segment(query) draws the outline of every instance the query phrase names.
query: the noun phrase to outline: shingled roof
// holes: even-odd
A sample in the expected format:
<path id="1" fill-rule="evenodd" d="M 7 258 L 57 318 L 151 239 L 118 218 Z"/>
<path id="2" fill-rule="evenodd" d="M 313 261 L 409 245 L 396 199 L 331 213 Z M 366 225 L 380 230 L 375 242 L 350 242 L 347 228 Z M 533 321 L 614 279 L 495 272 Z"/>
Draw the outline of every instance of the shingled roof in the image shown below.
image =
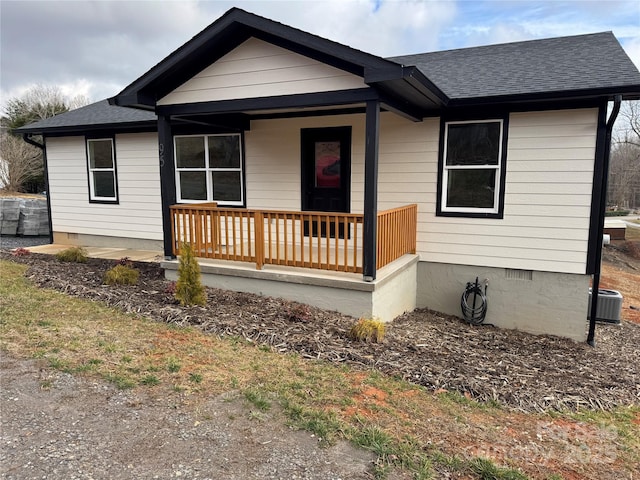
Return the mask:
<path id="1" fill-rule="evenodd" d="M 40 133 L 44 132 L 53 133 L 64 133 L 68 131 L 77 131 L 80 126 L 86 131 L 115 127 L 119 129 L 134 128 L 139 128 L 146 125 L 155 126 L 157 118 L 153 112 L 124 107 L 110 105 L 106 99 L 98 102 L 21 127 L 13 130 L 18 133 Z"/>
<path id="2" fill-rule="evenodd" d="M 431 90 L 439 92 L 430 108 L 444 108 L 458 106 L 472 106 L 477 104 L 596 98 L 612 98 L 614 94 L 622 94 L 625 99 L 640 99 L 640 74 L 611 32 L 528 41 L 393 57 L 385 60 L 341 45 L 343 57 L 377 65 L 371 58 L 376 58 L 395 72 L 399 71 L 402 81 L 419 77 L 419 86 L 432 85 Z M 154 127 L 157 116 L 150 111 L 114 105 L 103 101 L 16 129 L 16 133 L 43 133 L 52 134 L 81 133 L 109 129 L 121 131 Z M 319 48 L 329 48 L 324 43 L 334 43 L 237 9 L 227 12 L 228 19 L 234 16 L 251 27 L 253 32 L 263 29 L 273 33 L 295 31 L 295 42 L 312 44 Z M 180 55 L 186 61 L 189 53 L 182 47 L 153 68 L 159 68 L 173 60 L 172 55 Z M 369 85 L 384 89 L 394 85 L 374 82 Z M 223 29 L 220 18 L 204 31 L 212 28 Z M 139 82 L 156 71 L 152 70 L 131 85 Z M 194 42 L 202 36 L 202 32 L 189 42 Z M 419 101 L 421 94 L 414 92 Z M 423 102 L 419 108 L 426 108 Z"/>
<path id="3" fill-rule="evenodd" d="M 521 96 L 527 95 L 613 89 L 622 91 L 629 86 L 638 93 L 640 85 L 640 74 L 611 32 L 509 43 L 395 57 L 388 59 L 404 65 L 416 66 L 452 100 L 492 97 Z"/>

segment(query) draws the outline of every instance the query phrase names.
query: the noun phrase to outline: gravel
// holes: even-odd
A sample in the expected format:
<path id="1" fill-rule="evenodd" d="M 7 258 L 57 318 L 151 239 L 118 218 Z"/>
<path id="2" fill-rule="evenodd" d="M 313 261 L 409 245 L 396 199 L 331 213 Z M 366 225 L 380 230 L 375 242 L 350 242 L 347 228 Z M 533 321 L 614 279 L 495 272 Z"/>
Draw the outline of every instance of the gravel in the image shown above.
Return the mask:
<path id="1" fill-rule="evenodd" d="M 194 404 L 187 396 L 152 394 L 149 389 L 122 391 L 109 384 L 44 369 L 37 361 L 12 358 L 0 350 L 0 404 L 2 408 L 0 439 L 0 480 L 47 479 L 83 480 L 174 479 L 206 480 L 297 479 L 317 480 L 370 479 L 374 455 L 344 442 L 325 449 L 312 434 L 287 427 L 281 413 L 274 409 L 267 412 L 252 412 L 235 391 Z"/>
<path id="2" fill-rule="evenodd" d="M 11 250 L 17 248 L 25 248 L 42 245 L 49 244 L 50 242 L 50 236 L 14 236 L 0 235 L 0 249 Z"/>

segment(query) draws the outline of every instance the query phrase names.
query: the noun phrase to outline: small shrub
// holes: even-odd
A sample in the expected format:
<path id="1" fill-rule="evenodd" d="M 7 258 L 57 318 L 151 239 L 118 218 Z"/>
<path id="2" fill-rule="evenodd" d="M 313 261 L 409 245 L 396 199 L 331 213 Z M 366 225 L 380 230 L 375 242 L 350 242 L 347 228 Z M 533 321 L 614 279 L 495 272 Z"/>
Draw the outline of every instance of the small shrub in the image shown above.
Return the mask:
<path id="1" fill-rule="evenodd" d="M 175 295 L 176 291 L 176 282 L 174 281 L 172 281 L 166 286 L 165 291 L 166 294 Z"/>
<path id="2" fill-rule="evenodd" d="M 30 250 L 20 247 L 13 250 L 12 255 L 18 257 L 27 256 L 31 254 Z"/>
<path id="3" fill-rule="evenodd" d="M 309 306 L 304 304 L 288 303 L 285 308 L 285 316 L 288 320 L 296 322 L 308 322 L 311 318 L 311 311 Z"/>
<path id="4" fill-rule="evenodd" d="M 123 257 L 118 260 L 118 265 L 130 267 L 134 266 L 133 265 L 133 263 L 129 257 Z"/>
<path id="5" fill-rule="evenodd" d="M 108 285 L 136 285 L 139 279 L 139 272 L 137 269 L 119 264 L 106 272 L 104 278 L 104 283 Z"/>
<path id="6" fill-rule="evenodd" d="M 350 330 L 348 334 L 349 338 L 356 341 L 364 341 L 377 343 L 381 343 L 384 337 L 385 331 L 385 327 L 384 323 L 378 320 L 361 318 Z"/>
<path id="7" fill-rule="evenodd" d="M 81 247 L 74 246 L 61 251 L 56 254 L 56 258 L 60 261 L 66 262 L 81 263 L 86 263 L 88 258 L 87 253 L 85 249 Z"/>
<path id="8" fill-rule="evenodd" d="M 200 268 L 193 251 L 193 247 L 189 244 L 183 243 L 181 247 L 181 252 L 178 271 L 178 280 L 176 284 L 176 289 L 175 296 L 181 305 L 206 305 L 206 297 L 205 290 L 201 282 L 201 277 Z"/>

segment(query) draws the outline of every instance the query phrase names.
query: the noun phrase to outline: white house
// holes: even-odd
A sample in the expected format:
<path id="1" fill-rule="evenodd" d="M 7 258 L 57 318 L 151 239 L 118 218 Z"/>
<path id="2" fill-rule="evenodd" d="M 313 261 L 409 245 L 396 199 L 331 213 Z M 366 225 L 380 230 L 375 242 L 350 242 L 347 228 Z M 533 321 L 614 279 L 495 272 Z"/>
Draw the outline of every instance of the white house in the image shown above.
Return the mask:
<path id="1" fill-rule="evenodd" d="M 503 327 L 586 340 L 588 291 L 591 276 L 598 282 L 602 239 L 603 209 L 611 125 L 607 116 L 608 102 L 640 98 L 640 74 L 610 32 L 420 54 L 384 59 L 234 8 L 112 98 L 18 129 L 25 136 L 44 135 L 54 243 L 164 249 L 168 276 L 175 275 L 175 257 L 183 240 L 195 244 L 206 281 L 217 286 L 281 296 L 362 316 L 377 316 L 387 320 L 418 306 L 460 316 L 460 297 L 468 281 L 489 282 L 487 323 Z"/>

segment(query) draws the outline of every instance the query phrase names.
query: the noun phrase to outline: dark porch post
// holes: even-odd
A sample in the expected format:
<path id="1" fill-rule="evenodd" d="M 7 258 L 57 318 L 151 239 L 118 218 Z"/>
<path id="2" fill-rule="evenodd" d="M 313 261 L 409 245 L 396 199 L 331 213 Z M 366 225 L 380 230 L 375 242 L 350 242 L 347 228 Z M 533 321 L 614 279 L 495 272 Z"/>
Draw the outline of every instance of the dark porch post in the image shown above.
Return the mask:
<path id="1" fill-rule="evenodd" d="M 373 281 L 376 277 L 377 243 L 377 194 L 378 170 L 379 125 L 380 105 L 379 100 L 371 100 L 366 102 L 366 123 L 364 193 L 364 213 L 363 226 L 364 230 L 363 247 L 363 277 L 365 281 Z"/>
<path id="2" fill-rule="evenodd" d="M 162 207 L 163 241 L 165 258 L 173 258 L 172 243 L 171 218 L 170 206 L 176 203 L 175 174 L 173 151 L 173 142 L 170 116 L 158 115 L 158 122 L 159 161 L 160 171 L 161 197 Z"/>

